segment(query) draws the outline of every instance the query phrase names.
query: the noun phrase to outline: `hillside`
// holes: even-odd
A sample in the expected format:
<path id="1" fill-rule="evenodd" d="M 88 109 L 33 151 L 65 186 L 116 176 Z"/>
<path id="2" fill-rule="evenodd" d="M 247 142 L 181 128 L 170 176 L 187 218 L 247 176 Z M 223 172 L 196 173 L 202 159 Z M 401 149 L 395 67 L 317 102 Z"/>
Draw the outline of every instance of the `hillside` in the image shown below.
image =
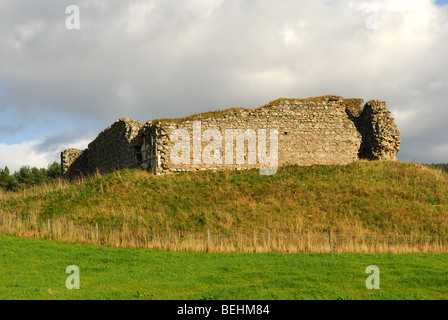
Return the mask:
<path id="1" fill-rule="evenodd" d="M 349 165 L 300 167 L 296 166 L 281 168 L 275 176 L 260 176 L 257 170 L 247 171 L 182 173 L 165 176 L 156 176 L 141 170 L 122 170 L 109 175 L 71 184 L 63 182 L 49 186 L 34 188 L 18 194 L 1 192 L 0 213 L 3 217 L 20 216 L 23 220 L 54 221 L 61 219 L 77 225 L 98 225 L 100 229 L 109 228 L 131 228 L 165 230 L 234 232 L 259 231 L 306 233 L 304 232 L 325 232 L 331 229 L 336 233 L 353 234 L 394 234 L 445 235 L 448 230 L 448 174 L 413 163 L 360 161 Z"/>

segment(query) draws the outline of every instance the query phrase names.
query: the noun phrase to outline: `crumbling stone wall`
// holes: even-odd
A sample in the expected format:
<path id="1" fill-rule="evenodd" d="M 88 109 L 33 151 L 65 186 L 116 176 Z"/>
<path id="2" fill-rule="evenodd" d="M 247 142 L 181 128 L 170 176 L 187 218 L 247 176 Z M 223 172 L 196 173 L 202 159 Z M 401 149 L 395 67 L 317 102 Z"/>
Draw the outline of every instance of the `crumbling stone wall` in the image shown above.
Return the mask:
<path id="1" fill-rule="evenodd" d="M 89 167 L 94 170 L 98 169 L 99 173 L 107 173 L 119 169 L 128 168 L 134 166 L 134 149 L 132 143 L 133 139 L 137 136 L 142 125 L 136 121 L 126 118 L 122 118 L 114 123 L 113 125 L 102 132 L 99 135 L 95 140 L 88 145 L 89 155 Z"/>
<path id="2" fill-rule="evenodd" d="M 83 151 L 72 149 L 64 150 L 61 154 L 61 163 L 62 173 L 65 177 L 74 178 L 82 175 L 87 176 L 98 172 L 102 174 L 111 172 L 118 169 L 133 167 L 135 163 L 134 154 L 134 148 L 132 142 L 137 135 L 142 126 L 141 124 L 134 120 L 122 118 L 100 133 L 96 139 L 89 144 L 87 149 Z"/>
<path id="3" fill-rule="evenodd" d="M 181 171 L 210 170 L 228 170 L 266 167 L 270 165 L 259 162 L 260 148 L 268 155 L 271 148 L 271 136 L 275 129 L 278 139 L 278 166 L 294 164 L 302 165 L 321 164 L 346 164 L 360 159 L 383 160 L 394 160 L 400 144 L 399 132 L 384 102 L 374 100 L 364 104 L 363 99 L 347 99 L 337 96 L 325 96 L 316 98 L 300 99 L 279 99 L 257 109 L 245 109 L 241 108 L 200 114 L 181 119 L 169 119 L 148 121 L 144 126 L 129 119 L 119 121 L 104 131 L 89 145 L 87 157 L 88 163 L 83 171 L 84 157 L 79 157 L 79 164 L 72 160 L 78 153 L 64 150 L 67 163 L 63 163 L 63 170 L 86 172 L 98 168 L 102 173 L 121 168 L 136 166 L 152 170 L 157 174 Z M 239 130 L 247 134 L 244 149 L 244 161 L 236 148 L 236 140 L 226 141 L 226 135 L 230 129 Z M 180 152 L 189 152 L 182 162 L 173 163 L 172 152 L 183 138 L 187 138 L 189 147 Z M 213 162 L 207 164 L 203 160 L 208 153 L 211 157 L 218 155 Z M 204 138 L 203 134 L 209 129 L 214 130 L 216 136 Z M 223 147 L 210 152 L 211 141 Z M 174 135 L 180 129 L 189 136 L 181 138 Z M 250 147 L 250 139 L 255 139 L 255 149 Z M 266 134 L 265 145 L 261 143 L 264 131 Z M 199 136 L 198 142 L 193 140 Z"/>
<path id="4" fill-rule="evenodd" d="M 84 151 L 76 149 L 67 149 L 61 152 L 61 168 L 63 176 L 79 176 L 90 172 L 89 168 L 88 157 L 88 150 L 84 150 Z"/>
<path id="5" fill-rule="evenodd" d="M 362 141 L 359 153 L 359 159 L 380 160 L 395 160 L 400 144 L 400 134 L 394 121 L 386 107 L 386 103 L 376 100 L 367 102 L 359 117 L 355 119 L 355 124 L 362 136 Z"/>

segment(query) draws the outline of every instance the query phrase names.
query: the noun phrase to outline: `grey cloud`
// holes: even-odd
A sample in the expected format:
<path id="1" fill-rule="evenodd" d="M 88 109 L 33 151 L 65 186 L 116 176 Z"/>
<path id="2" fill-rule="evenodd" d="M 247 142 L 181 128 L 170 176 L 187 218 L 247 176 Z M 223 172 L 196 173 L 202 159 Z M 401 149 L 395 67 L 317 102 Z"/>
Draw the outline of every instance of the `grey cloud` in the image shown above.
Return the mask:
<path id="1" fill-rule="evenodd" d="M 392 6 L 398 1 L 376 1 L 381 9 L 381 24 L 378 30 L 369 30 L 365 27 L 366 11 L 363 2 L 344 1 L 273 1 L 269 0 L 247 1 L 240 0 L 210 1 L 195 0 L 185 1 L 76 1 L 81 10 L 81 31 L 65 30 L 65 6 L 77 3 L 46 1 L 37 2 L 4 0 L 0 5 L 0 67 L 1 107 L 12 106 L 30 111 L 41 110 L 94 119 L 102 123 L 111 123 L 121 117 L 131 117 L 143 122 L 152 118 L 185 116 L 191 113 L 230 107 L 256 107 L 280 97 L 304 97 L 327 94 L 338 94 L 343 96 L 385 100 L 394 114 L 401 130 L 403 142 L 399 155 L 405 160 L 442 161 L 448 154 L 431 151 L 448 139 L 445 122 L 448 114 L 445 101 L 448 61 L 448 8 L 437 7 L 428 1 L 409 1 L 406 9 Z M 53 148 L 60 142 L 50 139 L 39 147 L 41 151 Z"/>
<path id="2" fill-rule="evenodd" d="M 62 150 L 70 147 L 74 144 L 76 144 L 80 141 L 91 140 L 94 138 L 91 134 L 85 132 L 80 128 L 72 129 L 54 134 L 46 136 L 37 144 L 33 146 L 33 151 L 40 153 L 58 153 Z"/>
<path id="3" fill-rule="evenodd" d="M 0 134 L 13 134 L 13 133 L 21 130 L 24 129 L 25 126 L 23 124 L 15 125 L 9 125 L 1 124 L 0 122 Z"/>

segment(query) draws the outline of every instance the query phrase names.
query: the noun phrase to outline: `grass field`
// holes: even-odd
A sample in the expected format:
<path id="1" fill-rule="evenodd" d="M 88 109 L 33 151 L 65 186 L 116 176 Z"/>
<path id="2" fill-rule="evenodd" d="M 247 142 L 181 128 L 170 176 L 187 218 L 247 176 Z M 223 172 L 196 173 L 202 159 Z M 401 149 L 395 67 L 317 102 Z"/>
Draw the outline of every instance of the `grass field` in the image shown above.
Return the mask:
<path id="1" fill-rule="evenodd" d="M 448 299 L 448 255 L 444 254 L 317 254 L 227 253 L 172 252 L 141 249 L 109 248 L 93 245 L 71 244 L 46 240 L 20 238 L 0 236 L 0 299 L 152 299 L 156 300 L 177 299 L 259 299 L 264 300 L 281 299 L 436 299 Z M 380 290 L 366 290 L 365 282 L 368 275 L 364 271 L 368 265 L 377 265 L 380 270 Z M 80 290 L 68 290 L 64 284 L 68 275 L 64 271 L 70 264 L 80 267 Z"/>

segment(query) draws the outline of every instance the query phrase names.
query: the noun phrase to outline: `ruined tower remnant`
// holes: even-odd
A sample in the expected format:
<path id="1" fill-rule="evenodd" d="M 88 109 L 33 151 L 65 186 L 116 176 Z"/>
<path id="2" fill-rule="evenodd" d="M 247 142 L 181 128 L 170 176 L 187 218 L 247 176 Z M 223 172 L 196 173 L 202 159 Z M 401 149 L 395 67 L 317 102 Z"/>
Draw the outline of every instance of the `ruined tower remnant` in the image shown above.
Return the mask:
<path id="1" fill-rule="evenodd" d="M 347 99 L 337 96 L 324 96 L 315 98 L 299 99 L 279 99 L 256 109 L 237 108 L 199 114 L 180 119 L 161 119 L 149 121 L 143 125 L 131 119 L 121 119 L 105 130 L 83 151 L 72 149 L 64 150 L 61 154 L 62 174 L 69 178 L 89 175 L 96 172 L 105 173 L 124 168 L 139 167 L 160 174 L 180 171 L 245 169 L 266 167 L 266 162 L 250 160 L 261 159 L 262 154 L 269 155 L 274 140 L 269 140 L 269 134 L 276 137 L 278 144 L 278 157 L 276 165 L 346 164 L 360 159 L 379 160 L 395 160 L 400 144 L 400 134 L 384 102 L 373 100 L 364 104 L 363 99 Z M 214 147 L 213 155 L 220 154 L 216 161 L 202 161 L 210 151 L 212 143 Z M 183 161 L 177 161 L 177 157 L 173 157 L 173 151 L 181 154 Z M 244 148 L 243 153 L 237 149 L 238 143 Z M 239 140 L 237 136 L 231 136 L 236 133 L 240 133 Z M 215 137 L 207 136 L 211 131 Z M 183 146 L 179 149 L 179 140 Z"/>
<path id="2" fill-rule="evenodd" d="M 122 118 L 100 133 L 96 139 L 89 144 L 87 149 L 83 151 L 72 149 L 64 150 L 61 154 L 61 167 L 63 176 L 70 177 L 83 176 L 90 175 L 97 172 L 106 173 L 119 169 L 134 167 L 134 150 L 133 141 L 138 134 L 142 125 L 136 121 L 126 118 Z"/>

